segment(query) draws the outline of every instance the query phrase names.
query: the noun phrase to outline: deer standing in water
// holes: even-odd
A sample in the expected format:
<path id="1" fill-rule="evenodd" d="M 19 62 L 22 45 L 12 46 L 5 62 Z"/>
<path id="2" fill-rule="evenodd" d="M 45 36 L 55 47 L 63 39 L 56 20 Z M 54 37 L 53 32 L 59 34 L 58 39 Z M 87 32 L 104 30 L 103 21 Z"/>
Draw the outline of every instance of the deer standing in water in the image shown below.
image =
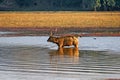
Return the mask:
<path id="1" fill-rule="evenodd" d="M 74 45 L 76 49 L 77 47 L 78 49 L 78 42 L 79 44 L 78 37 L 79 36 L 73 36 L 75 35 L 69 36 L 63 36 L 59 37 L 53 36 L 52 31 L 47 41 L 50 42 L 52 42 L 58 45 L 59 48 L 63 48 L 65 46 L 70 46 Z"/>

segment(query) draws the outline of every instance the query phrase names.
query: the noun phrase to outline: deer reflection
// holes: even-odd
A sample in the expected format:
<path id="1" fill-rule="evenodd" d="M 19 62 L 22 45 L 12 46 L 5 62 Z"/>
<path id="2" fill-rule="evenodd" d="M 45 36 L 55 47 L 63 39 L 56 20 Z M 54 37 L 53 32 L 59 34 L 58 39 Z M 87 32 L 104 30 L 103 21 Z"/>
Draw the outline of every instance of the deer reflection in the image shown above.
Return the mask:
<path id="1" fill-rule="evenodd" d="M 56 63 L 60 62 L 65 63 L 77 63 L 79 60 L 79 56 L 80 56 L 78 48 L 59 48 L 58 50 L 54 50 L 49 52 L 50 56 L 50 59 L 51 63 Z"/>

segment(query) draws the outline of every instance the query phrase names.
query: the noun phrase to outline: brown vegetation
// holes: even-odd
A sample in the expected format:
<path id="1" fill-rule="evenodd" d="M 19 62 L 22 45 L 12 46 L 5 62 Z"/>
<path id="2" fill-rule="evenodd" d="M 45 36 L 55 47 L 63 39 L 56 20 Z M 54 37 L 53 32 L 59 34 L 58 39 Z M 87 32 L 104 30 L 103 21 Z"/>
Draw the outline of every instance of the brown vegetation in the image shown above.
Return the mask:
<path id="1" fill-rule="evenodd" d="M 53 27 L 51 28 L 58 27 L 81 27 L 79 28 L 92 27 L 98 28 L 105 27 L 107 28 L 112 27 L 116 28 L 120 27 L 120 12 L 0 12 L 0 27 L 5 28 L 11 27 L 14 28 L 34 28 L 49 27 Z"/>

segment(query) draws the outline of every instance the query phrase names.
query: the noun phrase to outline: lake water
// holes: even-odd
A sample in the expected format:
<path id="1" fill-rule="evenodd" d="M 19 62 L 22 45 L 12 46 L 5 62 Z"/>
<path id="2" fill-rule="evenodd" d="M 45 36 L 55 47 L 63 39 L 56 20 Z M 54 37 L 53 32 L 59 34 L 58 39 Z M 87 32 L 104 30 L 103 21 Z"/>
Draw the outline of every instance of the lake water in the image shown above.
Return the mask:
<path id="1" fill-rule="evenodd" d="M 79 48 L 77 49 L 72 47 L 68 47 L 61 49 L 57 50 L 57 45 L 50 43 L 47 42 L 48 36 L 23 36 L 21 37 L 0 37 L 0 80 L 99 80 L 116 79 L 120 80 L 120 37 L 85 37 L 79 38 Z"/>

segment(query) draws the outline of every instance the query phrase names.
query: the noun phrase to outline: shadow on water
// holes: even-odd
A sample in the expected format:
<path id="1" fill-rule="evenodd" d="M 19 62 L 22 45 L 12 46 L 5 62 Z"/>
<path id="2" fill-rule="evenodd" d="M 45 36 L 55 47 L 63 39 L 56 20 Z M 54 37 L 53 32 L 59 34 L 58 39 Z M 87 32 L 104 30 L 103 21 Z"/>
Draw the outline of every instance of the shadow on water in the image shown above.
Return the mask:
<path id="1" fill-rule="evenodd" d="M 58 69 L 59 70 L 62 66 L 62 69 L 64 64 L 64 69 L 65 67 L 66 71 L 70 72 L 69 71 L 75 72 L 75 74 L 86 73 L 92 73 L 107 74 L 118 74 L 120 69 L 119 67 L 120 63 L 119 55 L 109 54 L 107 54 L 107 51 L 100 51 L 84 50 L 80 50 L 77 48 L 64 48 L 56 50 L 51 50 L 48 52 L 50 57 L 50 62 L 51 64 L 55 64 Z"/>
<path id="2" fill-rule="evenodd" d="M 68 61 L 69 64 L 71 61 L 71 63 L 75 63 L 79 62 L 79 55 L 80 57 L 79 49 L 77 48 L 61 48 L 57 50 L 51 50 L 49 53 L 50 57 L 50 61 L 51 63 L 56 62 L 56 63 L 60 61 L 64 62 Z M 69 59 L 70 60 L 68 60 L 68 59 Z"/>

